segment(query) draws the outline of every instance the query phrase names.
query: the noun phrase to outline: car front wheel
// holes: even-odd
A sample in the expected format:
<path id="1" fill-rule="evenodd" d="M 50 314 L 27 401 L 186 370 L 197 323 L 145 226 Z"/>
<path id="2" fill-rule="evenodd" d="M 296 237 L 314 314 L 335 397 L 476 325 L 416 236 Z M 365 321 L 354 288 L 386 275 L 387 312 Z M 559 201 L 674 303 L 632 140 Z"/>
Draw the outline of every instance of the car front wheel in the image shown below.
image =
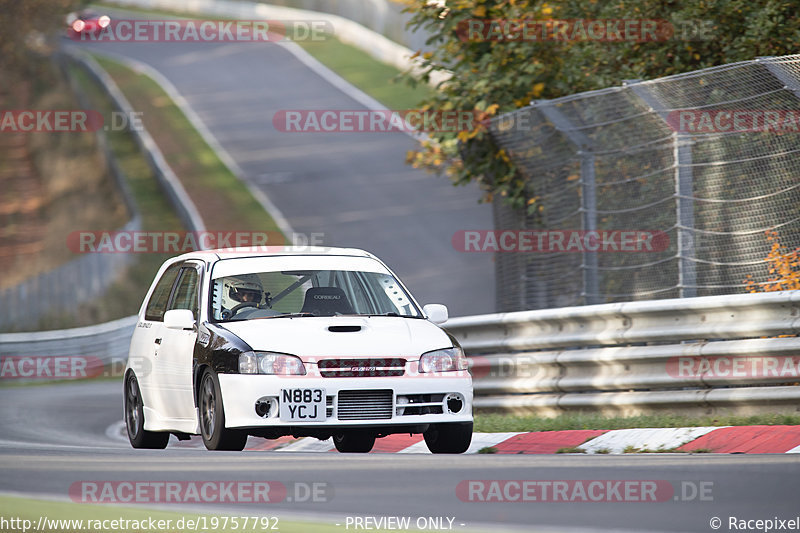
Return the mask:
<path id="1" fill-rule="evenodd" d="M 430 451 L 435 454 L 457 454 L 465 452 L 469 447 L 471 442 L 473 430 L 473 422 L 466 423 L 448 423 L 432 424 L 429 428 L 423 435 L 427 446 Z"/>
<path id="2" fill-rule="evenodd" d="M 143 403 L 140 389 L 136 377 L 133 373 L 129 373 L 125 380 L 124 408 L 125 414 L 125 422 L 129 440 L 133 448 L 142 449 L 163 449 L 167 446 L 170 434 L 165 432 L 152 432 L 144 429 L 144 422 Z"/>
<path id="3" fill-rule="evenodd" d="M 240 451 L 244 449 L 248 435 L 244 432 L 225 428 L 225 419 L 221 391 L 218 378 L 213 371 L 207 368 L 201 380 L 201 385 L 199 393 L 199 413 L 201 433 L 204 444 L 208 450 Z"/>
<path id="4" fill-rule="evenodd" d="M 367 453 L 373 448 L 376 438 L 375 434 L 357 431 L 353 431 L 335 435 L 333 438 L 336 449 L 342 453 Z"/>

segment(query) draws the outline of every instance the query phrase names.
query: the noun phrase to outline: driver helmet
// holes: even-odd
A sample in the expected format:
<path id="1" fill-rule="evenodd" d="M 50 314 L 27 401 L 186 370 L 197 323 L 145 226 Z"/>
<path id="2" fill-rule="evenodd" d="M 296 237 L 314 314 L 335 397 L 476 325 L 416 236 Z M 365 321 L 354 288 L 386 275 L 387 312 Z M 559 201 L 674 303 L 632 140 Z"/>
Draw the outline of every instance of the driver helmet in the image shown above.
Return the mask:
<path id="1" fill-rule="evenodd" d="M 245 274 L 225 278 L 222 290 L 222 308 L 230 310 L 241 303 L 246 302 L 252 302 L 256 304 L 260 304 L 263 298 L 263 286 L 258 276 L 254 274 Z"/>

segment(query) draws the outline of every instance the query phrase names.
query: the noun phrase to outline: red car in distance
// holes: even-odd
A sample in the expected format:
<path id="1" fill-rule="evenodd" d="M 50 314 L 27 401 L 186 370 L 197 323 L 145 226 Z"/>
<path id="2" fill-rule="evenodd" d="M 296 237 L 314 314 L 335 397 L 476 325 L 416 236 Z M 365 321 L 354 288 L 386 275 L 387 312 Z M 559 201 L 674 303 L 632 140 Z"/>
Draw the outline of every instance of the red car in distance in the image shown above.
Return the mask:
<path id="1" fill-rule="evenodd" d="M 107 15 L 87 10 L 75 13 L 70 13 L 66 18 L 66 22 L 69 27 L 68 30 L 73 37 L 82 34 L 98 34 L 111 24 L 111 18 Z"/>

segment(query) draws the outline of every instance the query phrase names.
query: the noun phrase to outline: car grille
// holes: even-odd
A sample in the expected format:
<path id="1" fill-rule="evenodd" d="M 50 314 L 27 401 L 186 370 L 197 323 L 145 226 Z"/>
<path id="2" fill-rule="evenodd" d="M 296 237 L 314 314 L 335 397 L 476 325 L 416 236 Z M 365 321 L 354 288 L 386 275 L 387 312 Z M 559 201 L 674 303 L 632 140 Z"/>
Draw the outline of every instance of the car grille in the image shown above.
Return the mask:
<path id="1" fill-rule="evenodd" d="M 381 390 L 343 390 L 338 393 L 337 416 L 339 420 L 362 420 L 391 419 L 393 412 L 393 392 L 390 388 Z"/>
<path id="2" fill-rule="evenodd" d="M 322 377 L 387 377 L 400 376 L 404 375 L 406 360 L 401 358 L 384 358 L 354 359 L 325 359 L 319 361 L 318 366 Z"/>

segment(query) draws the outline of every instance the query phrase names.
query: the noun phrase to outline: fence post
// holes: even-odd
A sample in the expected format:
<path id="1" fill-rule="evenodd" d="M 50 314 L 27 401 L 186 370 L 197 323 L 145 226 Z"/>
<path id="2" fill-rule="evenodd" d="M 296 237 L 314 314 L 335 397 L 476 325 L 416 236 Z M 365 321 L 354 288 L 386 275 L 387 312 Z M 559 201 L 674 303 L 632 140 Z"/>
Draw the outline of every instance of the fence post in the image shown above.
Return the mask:
<path id="1" fill-rule="evenodd" d="M 777 79 L 784 84 L 784 88 L 791 91 L 800 99 L 800 82 L 789 74 L 781 67 L 779 63 L 774 60 L 775 58 L 770 56 L 756 57 L 756 62 L 762 65 Z"/>
<path id="2" fill-rule="evenodd" d="M 532 101 L 531 104 L 537 108 L 547 119 L 577 147 L 580 160 L 580 169 L 582 225 L 584 231 L 597 231 L 597 220 L 595 158 L 592 148 L 593 144 L 590 138 L 574 127 L 567 117 L 551 103 L 546 101 Z M 582 295 L 586 305 L 601 303 L 598 276 L 598 260 L 597 251 L 584 250 L 582 254 L 583 288 Z"/>
<path id="3" fill-rule="evenodd" d="M 690 136 L 676 131 L 673 135 L 673 154 L 675 165 L 676 223 L 677 232 L 678 282 L 680 297 L 697 297 L 697 288 L 695 239 L 692 233 L 695 227 L 694 215 L 693 192 L 692 141 Z M 667 124 L 669 111 L 656 94 L 652 92 L 649 84 L 643 83 L 639 80 L 625 80 L 623 85 L 627 87 Z"/>

